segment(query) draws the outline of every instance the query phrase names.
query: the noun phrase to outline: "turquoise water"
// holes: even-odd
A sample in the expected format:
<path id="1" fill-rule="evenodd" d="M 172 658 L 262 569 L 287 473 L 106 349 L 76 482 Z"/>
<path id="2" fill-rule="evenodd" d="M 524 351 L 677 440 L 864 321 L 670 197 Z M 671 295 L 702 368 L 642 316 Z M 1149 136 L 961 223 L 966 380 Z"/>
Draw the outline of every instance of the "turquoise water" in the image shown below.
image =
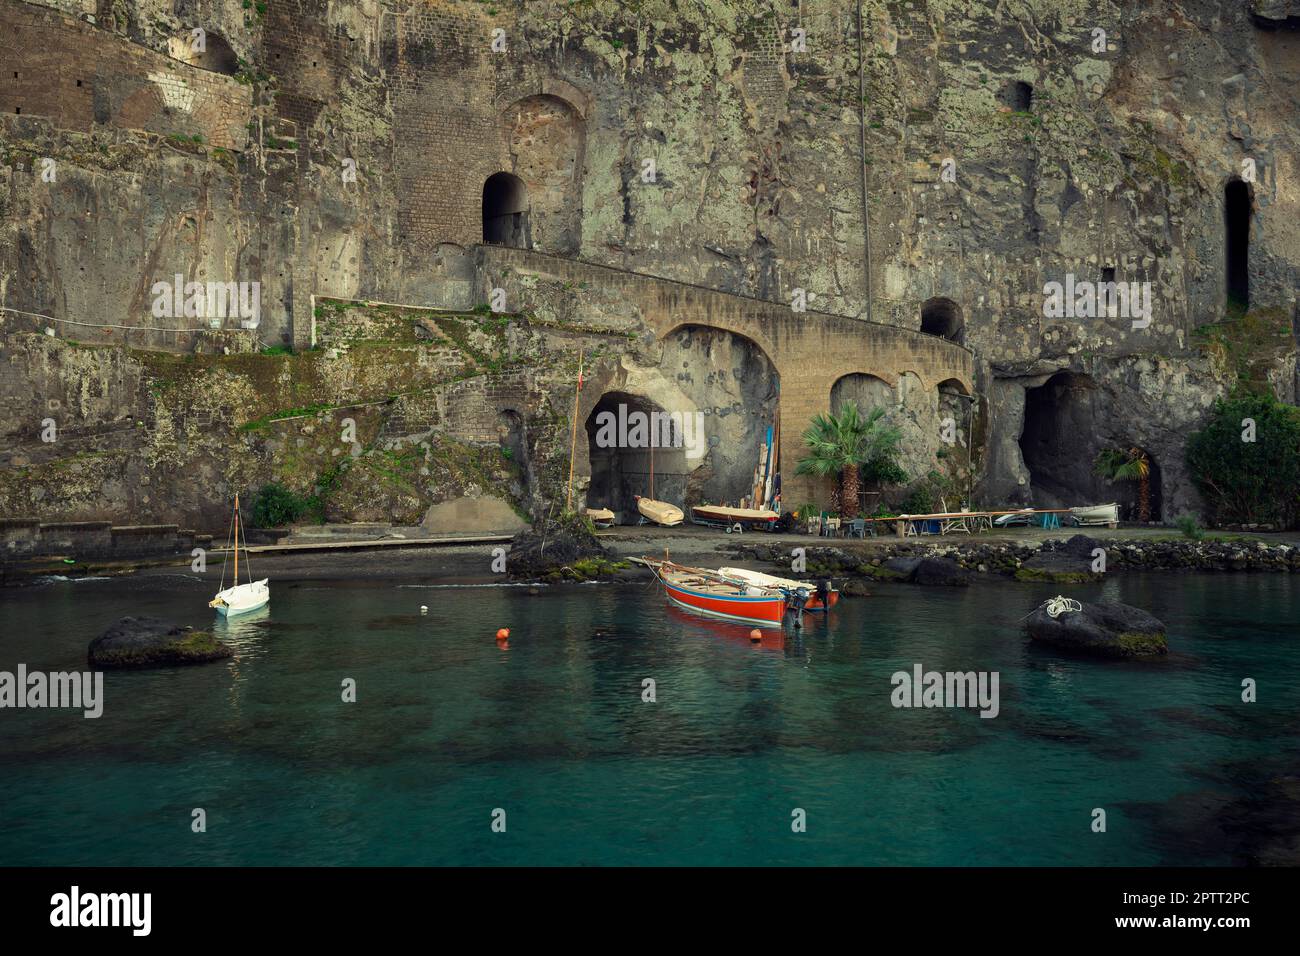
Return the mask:
<path id="1" fill-rule="evenodd" d="M 1237 807 L 1263 776 L 1295 768 L 1300 693 L 1300 584 L 1286 575 L 1151 576 L 1069 589 L 1080 598 L 1102 594 L 1147 608 L 1168 623 L 1174 657 L 1142 666 L 1074 660 L 1027 645 L 1017 620 L 1055 590 L 1000 582 L 958 591 L 884 585 L 755 648 L 745 627 L 703 621 L 669 609 L 656 588 L 591 585 L 547 588 L 536 597 L 519 588 L 280 582 L 268 614 L 217 628 L 239 650 L 236 660 L 193 668 L 107 674 L 104 717 L 86 721 L 78 711 L 0 710 L 0 864 L 156 865 L 169 864 L 718 864 L 1087 865 L 1238 863 L 1249 829 L 1219 838 L 1188 820 L 1187 806 Z M 0 669 L 80 670 L 88 641 L 114 618 L 135 611 L 204 627 L 209 586 L 180 576 L 53 583 L 0 593 Z M 889 675 L 919 662 L 928 670 L 997 670 L 1002 713 L 982 720 L 975 711 L 893 709 Z M 1242 678 L 1259 681 L 1259 703 L 1240 702 Z M 191 810 L 207 812 L 207 833 L 191 833 Z M 1096 806 L 1107 810 L 1107 833 L 1089 829 Z M 357 702 L 341 702 L 343 679 L 357 681 Z M 807 832 L 791 832 L 793 809 L 806 810 Z M 495 808 L 506 810 L 506 833 L 491 832 Z M 501 625 L 513 629 L 507 651 L 492 640 Z M 655 680 L 657 703 L 642 702 L 644 678 Z"/>

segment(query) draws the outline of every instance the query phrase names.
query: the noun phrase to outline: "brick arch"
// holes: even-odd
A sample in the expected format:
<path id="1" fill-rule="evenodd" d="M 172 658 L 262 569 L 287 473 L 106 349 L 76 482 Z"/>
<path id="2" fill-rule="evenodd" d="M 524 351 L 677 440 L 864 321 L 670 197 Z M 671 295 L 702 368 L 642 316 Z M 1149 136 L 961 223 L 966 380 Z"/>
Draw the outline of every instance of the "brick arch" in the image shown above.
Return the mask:
<path id="1" fill-rule="evenodd" d="M 559 79 L 547 79 L 538 84 L 534 82 L 513 84 L 501 91 L 493 100 L 493 106 L 500 114 L 519 101 L 536 96 L 546 96 L 565 102 L 584 122 L 588 117 L 592 100 L 591 96 L 579 87 L 565 80 Z"/>
<path id="2" fill-rule="evenodd" d="M 498 118 L 501 143 L 499 167 L 518 177 L 526 186 L 529 199 L 528 215 L 530 239 L 541 251 L 563 255 L 577 254 L 581 244 L 582 203 L 587 131 L 585 117 L 568 99 L 549 93 L 535 91 L 506 103 L 499 111 Z"/>
<path id="3" fill-rule="evenodd" d="M 673 323 L 666 331 L 657 332 L 657 339 L 662 342 L 683 329 L 694 327 L 724 331 L 748 341 L 761 351 L 766 360 L 776 369 L 779 377 L 781 369 L 770 343 L 764 341 L 764 337 L 758 328 L 748 327 L 744 322 L 718 322 L 694 319 L 689 319 Z"/>
<path id="4" fill-rule="evenodd" d="M 923 389 L 935 390 L 940 382 L 955 380 L 970 395 L 975 395 L 973 351 L 963 345 L 914 330 L 822 313 L 795 313 L 783 303 L 758 300 L 662 278 L 533 251 L 481 246 L 478 251 L 482 274 L 502 275 L 507 267 L 516 275 L 534 275 L 552 282 L 586 283 L 615 296 L 638 314 L 659 341 L 686 325 L 726 331 L 753 342 L 769 361 L 780 379 L 781 455 L 784 500 L 789 503 L 811 494 L 812 479 L 793 475 L 793 462 L 802 455 L 800 437 L 814 414 L 829 412 L 832 383 L 847 374 L 867 374 L 881 379 L 896 389 L 904 371 L 917 376 Z"/>

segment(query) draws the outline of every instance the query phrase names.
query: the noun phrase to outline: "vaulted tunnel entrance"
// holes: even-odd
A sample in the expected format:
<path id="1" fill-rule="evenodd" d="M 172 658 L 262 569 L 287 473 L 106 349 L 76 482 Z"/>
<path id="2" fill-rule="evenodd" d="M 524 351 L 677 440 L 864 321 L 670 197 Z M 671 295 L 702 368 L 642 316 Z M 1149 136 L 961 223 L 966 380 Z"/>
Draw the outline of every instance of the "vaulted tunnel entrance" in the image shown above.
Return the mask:
<path id="1" fill-rule="evenodd" d="M 702 413 L 702 460 L 689 462 L 694 467 L 686 491 L 683 504 L 735 504 L 755 497 L 755 473 L 770 441 L 776 444 L 780 383 L 778 371 L 762 348 L 751 339 L 721 328 L 685 324 L 664 337 L 660 369 Z M 793 463 L 778 462 L 787 479 L 793 471 Z M 807 422 L 781 422 L 799 430 L 807 426 Z"/>
<path id="2" fill-rule="evenodd" d="M 1062 372 L 1055 375 L 1040 387 L 1027 389 L 1020 447 L 1030 478 L 1032 502 L 1036 507 L 1067 507 L 1098 503 L 1095 499 L 1097 480 L 1091 471 L 1098 448 L 1095 411 L 1096 387 L 1089 376 Z"/>
<path id="3" fill-rule="evenodd" d="M 508 173 L 500 172 L 489 177 L 484 184 L 482 200 L 483 242 L 517 248 L 528 248 L 527 191 L 524 182 L 518 177 Z"/>
<path id="4" fill-rule="evenodd" d="M 635 524 L 638 518 L 635 496 L 650 497 L 680 505 L 684 499 L 688 470 L 683 432 L 680 413 L 676 420 L 657 404 L 641 396 L 616 391 L 604 394 L 587 418 L 586 429 L 591 467 L 591 479 L 587 497 L 587 507 L 613 509 L 618 523 Z"/>
<path id="5" fill-rule="evenodd" d="M 1227 307 L 1229 311 L 1244 313 L 1249 307 L 1249 258 L 1248 253 L 1251 215 L 1251 197 L 1248 185 L 1240 180 L 1233 180 L 1226 185 L 1224 194 L 1226 278 Z"/>
<path id="6" fill-rule="evenodd" d="M 1143 493 L 1147 498 L 1150 520 L 1159 520 L 1162 512 L 1160 465 L 1151 453 L 1122 438 L 1112 439 L 1108 424 L 1115 419 L 1104 395 L 1088 375 L 1060 372 L 1039 387 L 1026 389 L 1024 424 L 1020 440 L 1021 453 L 1030 476 L 1032 502 L 1036 507 L 1057 508 L 1118 502 L 1123 520 L 1139 520 Z M 1146 461 L 1146 478 L 1140 478 L 1136 467 L 1122 468 L 1128 461 L 1140 457 Z M 1109 470 L 1099 464 L 1109 458 Z"/>
<path id="7" fill-rule="evenodd" d="M 960 308 L 952 299 L 937 297 L 928 300 L 922 305 L 921 320 L 921 332 L 928 334 L 935 335 L 960 344 L 964 341 L 964 326 Z"/>

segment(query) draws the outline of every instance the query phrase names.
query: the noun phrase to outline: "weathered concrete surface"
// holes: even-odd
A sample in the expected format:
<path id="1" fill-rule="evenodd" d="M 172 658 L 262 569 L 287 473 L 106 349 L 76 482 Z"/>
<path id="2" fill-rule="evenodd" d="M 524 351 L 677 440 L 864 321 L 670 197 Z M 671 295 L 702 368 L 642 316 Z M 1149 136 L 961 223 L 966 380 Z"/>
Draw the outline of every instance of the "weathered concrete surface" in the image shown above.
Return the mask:
<path id="1" fill-rule="evenodd" d="M 430 533 L 447 532 L 492 532 L 511 533 L 527 527 L 527 523 L 514 511 L 508 502 L 489 494 L 476 498 L 460 498 L 432 505 L 426 513 L 421 526 Z"/>

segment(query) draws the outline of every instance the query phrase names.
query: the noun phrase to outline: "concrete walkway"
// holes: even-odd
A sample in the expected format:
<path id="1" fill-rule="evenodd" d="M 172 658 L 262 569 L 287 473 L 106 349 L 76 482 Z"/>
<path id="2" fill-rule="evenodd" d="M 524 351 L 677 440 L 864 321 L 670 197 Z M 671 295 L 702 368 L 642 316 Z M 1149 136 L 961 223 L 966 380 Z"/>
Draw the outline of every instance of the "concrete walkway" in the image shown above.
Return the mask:
<path id="1" fill-rule="evenodd" d="M 380 537 L 356 539 L 336 539 L 326 535 L 307 536 L 316 540 L 289 539 L 284 543 L 241 547 L 241 552 L 272 555 L 290 553 L 343 551 L 395 548 L 433 548 L 457 546 L 491 544 L 510 544 L 512 534 L 475 534 L 429 535 L 417 537 Z M 231 552 L 230 548 L 211 548 L 208 554 L 222 554 Z"/>

